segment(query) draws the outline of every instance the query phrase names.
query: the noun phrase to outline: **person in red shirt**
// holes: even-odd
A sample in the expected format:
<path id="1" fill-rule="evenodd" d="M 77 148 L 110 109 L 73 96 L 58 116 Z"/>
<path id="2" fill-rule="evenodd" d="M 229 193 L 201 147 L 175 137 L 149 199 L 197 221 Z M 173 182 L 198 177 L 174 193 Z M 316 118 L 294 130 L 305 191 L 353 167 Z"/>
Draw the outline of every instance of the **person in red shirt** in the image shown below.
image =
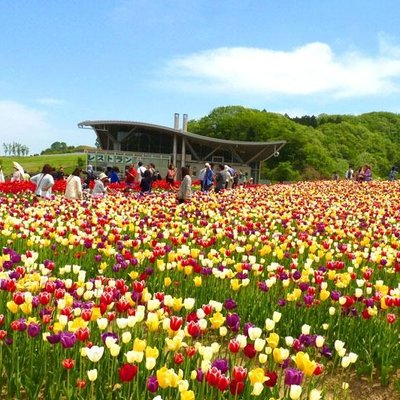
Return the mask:
<path id="1" fill-rule="evenodd" d="M 137 178 L 137 173 L 136 169 L 134 165 L 130 165 L 128 169 L 126 171 L 126 176 L 125 180 L 127 188 L 128 187 L 133 187 Z"/>

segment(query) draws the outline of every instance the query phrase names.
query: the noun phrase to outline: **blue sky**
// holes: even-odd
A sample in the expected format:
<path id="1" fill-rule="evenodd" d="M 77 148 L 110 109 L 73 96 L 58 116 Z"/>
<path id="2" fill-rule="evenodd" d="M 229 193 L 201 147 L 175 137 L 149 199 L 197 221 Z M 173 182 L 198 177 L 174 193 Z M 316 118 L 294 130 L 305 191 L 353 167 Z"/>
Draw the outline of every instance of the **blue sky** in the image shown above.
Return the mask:
<path id="1" fill-rule="evenodd" d="M 110 119 L 147 122 L 173 127 L 173 113 L 187 113 L 190 119 L 202 118 L 217 106 L 237 105 L 300 116 L 325 113 L 356 114 L 373 111 L 400 112 L 400 31 L 398 21 L 400 6 L 398 0 L 116 0 L 64 0 L 5 0 L 0 3 L 0 153 L 3 154 L 3 143 L 17 142 L 29 146 L 31 154 L 42 150 L 56 141 L 63 141 L 70 145 L 95 144 L 95 135 L 92 131 L 79 129 L 77 123 L 84 120 Z"/>

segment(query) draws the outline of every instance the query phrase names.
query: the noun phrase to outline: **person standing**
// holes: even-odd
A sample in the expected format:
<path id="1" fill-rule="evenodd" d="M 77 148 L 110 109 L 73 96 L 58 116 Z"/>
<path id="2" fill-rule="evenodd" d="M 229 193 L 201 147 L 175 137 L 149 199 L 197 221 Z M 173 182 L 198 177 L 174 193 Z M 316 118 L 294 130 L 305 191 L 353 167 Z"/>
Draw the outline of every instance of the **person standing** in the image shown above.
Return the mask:
<path id="1" fill-rule="evenodd" d="M 176 170 L 173 164 L 170 164 L 168 167 L 166 178 L 166 182 L 171 186 L 175 185 L 174 184 L 176 174 Z"/>
<path id="2" fill-rule="evenodd" d="M 100 173 L 99 177 L 95 182 L 94 187 L 92 191 L 92 196 L 95 197 L 99 197 L 105 195 L 107 192 L 107 184 L 109 183 L 109 179 L 107 175 L 104 173 Z"/>
<path id="3" fill-rule="evenodd" d="M 349 167 L 345 174 L 345 178 L 348 180 L 354 179 L 353 178 L 353 174 L 354 172 L 352 168 L 351 167 L 350 165 Z"/>
<path id="4" fill-rule="evenodd" d="M 56 180 L 63 180 L 65 179 L 65 175 L 64 168 L 61 166 L 60 166 L 56 174 Z"/>
<path id="5" fill-rule="evenodd" d="M 216 176 L 216 181 L 215 192 L 217 193 L 223 189 L 225 188 L 227 180 L 227 171 L 225 170 L 225 166 L 222 164 L 220 164 L 219 167 L 219 171 Z"/>
<path id="6" fill-rule="evenodd" d="M 19 182 L 23 180 L 23 176 L 21 172 L 18 168 L 14 166 L 14 171 L 11 178 L 11 182 Z"/>
<path id="7" fill-rule="evenodd" d="M 190 201 L 191 195 L 191 191 L 192 179 L 190 175 L 190 168 L 188 167 L 182 167 L 181 173 L 182 177 L 182 180 L 179 188 L 177 194 L 177 199 L 179 204 Z"/>
<path id="8" fill-rule="evenodd" d="M 393 166 L 390 171 L 388 176 L 388 180 L 391 181 L 392 181 L 396 180 L 397 176 L 397 167 L 395 166 Z"/>
<path id="9" fill-rule="evenodd" d="M 205 163 L 205 165 L 199 172 L 198 177 L 199 181 L 200 179 L 201 191 L 204 191 L 204 179 L 207 168 L 209 165 L 209 163 Z"/>
<path id="10" fill-rule="evenodd" d="M 70 199 L 82 199 L 83 195 L 81 178 L 80 175 L 82 171 L 80 168 L 76 168 L 72 173 L 67 179 L 66 187 L 65 192 L 65 198 Z"/>
<path id="11" fill-rule="evenodd" d="M 229 165 L 225 165 L 224 168 L 224 169 L 226 172 L 226 185 L 225 185 L 227 189 L 231 189 L 233 184 L 233 174 L 232 169 Z"/>
<path id="12" fill-rule="evenodd" d="M 366 164 L 364 167 L 363 172 L 363 177 L 364 177 L 363 181 L 367 182 L 372 180 L 372 170 L 370 165 Z"/>
<path id="13" fill-rule="evenodd" d="M 52 188 L 54 184 L 54 179 L 51 174 L 52 168 L 49 164 L 45 164 L 42 169 L 42 172 L 30 178 L 30 181 L 36 185 L 35 193 L 37 197 L 49 198 L 51 195 Z"/>
<path id="14" fill-rule="evenodd" d="M 214 177 L 213 164 L 206 163 L 206 169 L 202 183 L 202 190 L 206 192 L 209 192 L 212 186 L 214 181 Z"/>
<path id="15" fill-rule="evenodd" d="M 140 182 L 141 195 L 145 194 L 149 194 L 151 192 L 153 179 L 151 172 L 148 168 L 147 170 L 145 170 L 144 174 Z"/>
<path id="16" fill-rule="evenodd" d="M 137 179 L 137 172 L 134 166 L 135 165 L 130 165 L 130 166 L 126 171 L 126 179 L 125 177 L 126 186 L 131 188 L 134 186 L 135 182 Z"/>
<path id="17" fill-rule="evenodd" d="M 120 181 L 118 174 L 119 170 L 119 168 L 115 166 L 116 167 L 113 167 L 109 177 L 110 181 L 110 183 L 119 183 Z"/>
<path id="18" fill-rule="evenodd" d="M 0 183 L 4 183 L 5 181 L 4 175 L 1 164 L 0 167 Z"/>
<path id="19" fill-rule="evenodd" d="M 140 182 L 144 176 L 144 174 L 146 170 L 145 165 L 144 167 L 142 161 L 139 161 L 138 164 L 137 172 L 138 176 L 138 181 Z"/>

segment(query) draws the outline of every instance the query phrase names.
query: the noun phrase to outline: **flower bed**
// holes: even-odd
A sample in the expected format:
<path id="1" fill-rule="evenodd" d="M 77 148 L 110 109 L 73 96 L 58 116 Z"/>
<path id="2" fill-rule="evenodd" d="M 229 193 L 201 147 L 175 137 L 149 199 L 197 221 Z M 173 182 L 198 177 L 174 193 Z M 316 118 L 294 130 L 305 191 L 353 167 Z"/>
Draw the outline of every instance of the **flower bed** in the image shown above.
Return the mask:
<path id="1" fill-rule="evenodd" d="M 383 385 L 399 367 L 398 317 L 400 300 L 398 277 L 400 269 L 398 184 L 383 182 L 360 184 L 349 182 L 319 182 L 242 188 L 215 195 L 197 192 L 189 204 L 177 205 L 173 194 L 162 190 L 139 199 L 133 194 L 118 193 L 103 199 L 91 199 L 77 202 L 58 197 L 32 205 L 30 192 L 0 196 L 0 242 L 3 248 L 0 257 L 0 375 L 3 395 L 9 398 L 79 398 L 246 399 L 254 397 L 282 399 L 320 399 L 327 395 L 324 379 L 334 373 L 339 377 L 330 395 L 340 400 L 346 397 L 348 374 L 352 370 L 369 375 L 378 369 Z"/>

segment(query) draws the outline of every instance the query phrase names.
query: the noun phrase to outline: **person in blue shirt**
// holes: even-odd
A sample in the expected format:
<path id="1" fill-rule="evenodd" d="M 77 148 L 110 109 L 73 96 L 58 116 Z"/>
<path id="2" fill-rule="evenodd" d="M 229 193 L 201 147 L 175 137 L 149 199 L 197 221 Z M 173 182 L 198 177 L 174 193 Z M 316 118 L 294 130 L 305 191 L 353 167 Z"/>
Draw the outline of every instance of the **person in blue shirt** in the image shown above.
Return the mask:
<path id="1" fill-rule="evenodd" d="M 119 183 L 120 181 L 120 179 L 118 175 L 119 170 L 118 167 L 113 167 L 110 173 L 109 180 L 110 178 L 110 183 Z"/>
<path id="2" fill-rule="evenodd" d="M 210 190 L 213 185 L 214 181 L 214 177 L 213 164 L 206 163 L 205 165 L 206 169 L 204 173 L 204 175 L 202 183 L 202 187 L 203 191 L 207 192 L 210 191 Z"/>

